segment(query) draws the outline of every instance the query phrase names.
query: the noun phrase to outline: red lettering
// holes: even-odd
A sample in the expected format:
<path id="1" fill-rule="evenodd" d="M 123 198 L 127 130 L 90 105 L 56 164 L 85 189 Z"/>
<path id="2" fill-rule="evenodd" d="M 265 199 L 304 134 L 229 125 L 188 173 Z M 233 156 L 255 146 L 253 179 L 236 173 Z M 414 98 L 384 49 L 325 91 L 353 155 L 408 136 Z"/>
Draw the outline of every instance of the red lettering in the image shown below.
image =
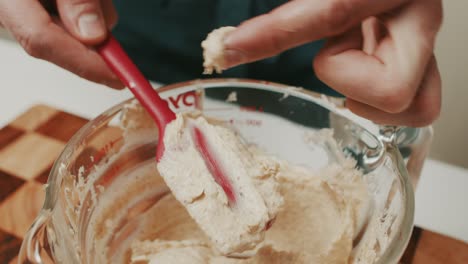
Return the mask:
<path id="1" fill-rule="evenodd" d="M 248 119 L 246 122 L 247 125 L 254 126 L 261 126 L 262 123 L 261 120 L 258 120 Z"/>
<path id="2" fill-rule="evenodd" d="M 194 105 L 196 101 L 196 97 L 195 93 L 191 92 L 187 93 L 185 93 L 183 97 L 183 101 L 184 105 L 188 106 L 192 106 Z M 192 100 L 187 100 L 190 98 L 192 98 Z"/>
<path id="3" fill-rule="evenodd" d="M 181 101 L 183 105 L 189 107 L 196 105 L 198 103 L 197 100 L 197 95 L 196 93 L 192 91 L 193 92 L 189 92 L 182 94 L 177 95 L 177 97 L 170 97 L 168 98 L 171 104 L 176 108 L 180 108 L 180 103 Z"/>
<path id="4" fill-rule="evenodd" d="M 184 94 L 181 94 L 177 95 L 176 99 L 175 100 L 172 96 L 168 98 L 170 99 L 169 100 L 171 103 L 175 108 L 179 108 L 179 102 L 183 95 Z"/>

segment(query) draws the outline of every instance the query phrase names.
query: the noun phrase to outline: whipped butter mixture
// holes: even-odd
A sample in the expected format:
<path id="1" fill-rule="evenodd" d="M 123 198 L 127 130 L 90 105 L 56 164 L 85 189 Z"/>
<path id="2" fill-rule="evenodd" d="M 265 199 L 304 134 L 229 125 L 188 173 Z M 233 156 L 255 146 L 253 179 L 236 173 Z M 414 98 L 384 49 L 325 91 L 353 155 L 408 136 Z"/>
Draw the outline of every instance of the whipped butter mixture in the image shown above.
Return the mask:
<path id="1" fill-rule="evenodd" d="M 277 178 L 279 164 L 274 160 L 259 153 L 253 153 L 234 131 L 223 126 L 210 124 L 204 117 L 185 114 L 178 114 L 176 119 L 166 127 L 164 139 L 165 151 L 157 166 L 166 183 L 179 202 L 187 208 L 188 212 L 210 238 L 220 252 L 224 254 L 239 253 L 253 249 L 264 239 L 265 231 L 278 212 L 284 201 L 279 193 Z M 196 143 L 201 140 L 205 141 L 205 148 L 210 152 L 216 163 L 211 166 L 217 166 L 222 175 L 215 175 L 207 162 L 208 157 L 201 153 L 201 147 Z"/>
<path id="2" fill-rule="evenodd" d="M 108 163 L 135 158 L 141 155 L 151 155 L 144 158 L 145 162 L 125 170 L 112 182 L 102 182 L 103 186 L 96 190 L 95 207 L 87 228 L 84 252 L 89 263 L 195 263 L 238 264 L 252 263 L 370 263 L 374 261 L 361 261 L 353 250 L 353 242 L 359 238 L 371 199 L 362 173 L 355 169 L 355 160 L 344 158 L 330 132 L 326 130 L 315 134 L 317 141 L 335 149 L 339 161 L 314 170 L 298 166 L 264 153 L 259 147 L 246 142 L 226 123 L 193 114 L 178 114 L 177 119 L 168 126 L 164 139 L 166 147 L 163 157 L 157 165 L 150 156 L 154 154 L 154 145 L 141 145 L 154 141 L 156 129 L 150 117 L 138 104 L 133 103 L 126 106 L 121 122 L 124 132 L 125 146 Z M 230 202 L 228 195 L 212 175 L 195 147 L 192 127 L 197 127 L 205 134 L 208 145 L 212 148 L 231 183 L 235 198 L 234 202 Z M 114 173 L 109 164 L 96 170 L 96 175 Z M 80 220 L 78 216 L 74 217 L 75 207 L 70 207 L 70 219 Z M 73 235 L 81 232 L 79 228 L 73 227 Z M 76 236 L 77 243 L 82 241 Z"/>
<path id="3" fill-rule="evenodd" d="M 170 194 L 158 202 L 158 209 L 154 217 L 177 223 L 173 225 L 154 225 L 153 235 L 132 242 L 132 263 L 308 263 L 349 263 L 352 255 L 353 241 L 359 231 L 361 218 L 369 199 L 366 185 L 352 160 L 343 158 L 344 162 L 340 164 L 332 164 L 315 172 L 268 156 L 256 147 L 243 142 L 234 131 L 219 124 L 210 124 L 204 117 L 185 114 L 179 116 L 166 130 L 165 143 L 169 148 L 158 165 L 159 174 L 165 172 L 164 180 L 171 190 Z M 189 128 L 193 126 L 201 127 L 225 167 L 234 174 L 228 174 L 234 178 L 239 177 L 233 185 L 239 198 L 237 206 L 230 206 L 225 193 L 211 176 L 195 146 Z M 245 258 L 226 257 L 226 252 L 240 252 L 253 248 L 251 257 Z M 267 224 L 272 226 L 265 230 Z"/>
<path id="4" fill-rule="evenodd" d="M 358 218 L 358 213 L 367 201 L 367 191 L 359 173 L 353 167 L 353 162 L 341 165 L 333 165 L 316 174 L 303 169 L 290 167 L 285 163 L 281 168 L 278 177 L 280 184 L 280 192 L 284 199 L 284 207 L 278 214 L 274 223 L 266 233 L 265 240 L 258 251 L 253 257 L 244 259 L 229 258 L 222 255 L 211 242 L 201 235 L 199 240 L 194 234 L 200 234 L 200 226 L 192 224 L 193 220 L 182 208 L 172 211 L 172 207 L 166 207 L 166 211 L 158 212 L 169 219 L 177 219 L 185 225 L 189 225 L 194 229 L 188 230 L 176 240 L 158 239 L 133 242 L 132 248 L 132 261 L 138 263 L 266 263 L 347 263 L 351 256 L 353 239 L 357 232 Z M 172 230 L 168 229 L 164 230 L 165 236 L 170 232 L 180 233 L 180 226 L 172 226 Z M 177 204 L 173 196 L 160 202 L 166 203 Z M 212 225 L 219 224 L 213 221 Z"/>

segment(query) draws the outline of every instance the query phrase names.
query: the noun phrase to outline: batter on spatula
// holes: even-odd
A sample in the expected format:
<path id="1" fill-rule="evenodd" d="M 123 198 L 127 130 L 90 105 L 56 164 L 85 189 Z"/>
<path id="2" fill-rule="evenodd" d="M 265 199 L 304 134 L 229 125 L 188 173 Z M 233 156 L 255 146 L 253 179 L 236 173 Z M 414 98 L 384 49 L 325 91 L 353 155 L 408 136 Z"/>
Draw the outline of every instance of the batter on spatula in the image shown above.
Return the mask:
<path id="1" fill-rule="evenodd" d="M 176 120 L 167 126 L 164 138 L 165 152 L 157 166 L 160 173 L 178 201 L 184 205 L 191 216 L 212 241 L 218 250 L 224 254 L 239 253 L 253 249 L 264 239 L 265 231 L 277 214 L 283 202 L 278 190 L 277 176 L 279 165 L 274 159 L 265 156 L 252 153 L 244 142 L 234 131 L 223 126 L 210 124 L 202 115 L 186 114 L 178 114 Z M 210 150 L 208 155 L 200 152 L 199 144 Z"/>

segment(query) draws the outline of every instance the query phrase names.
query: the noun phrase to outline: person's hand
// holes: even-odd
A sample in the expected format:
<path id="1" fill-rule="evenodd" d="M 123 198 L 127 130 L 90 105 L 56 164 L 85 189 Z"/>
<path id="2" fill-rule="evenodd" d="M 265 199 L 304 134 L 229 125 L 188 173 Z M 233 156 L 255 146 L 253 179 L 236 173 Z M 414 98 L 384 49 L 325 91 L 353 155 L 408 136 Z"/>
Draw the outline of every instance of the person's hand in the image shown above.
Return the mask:
<path id="1" fill-rule="evenodd" d="M 382 1 L 370 0 L 293 0 L 264 15 L 252 19 L 242 24 L 225 38 L 226 60 L 229 67 L 269 57 L 296 46 L 324 38 L 328 38 L 328 42 L 315 59 L 313 65 L 317 76 L 326 84 L 346 96 L 346 105 L 353 112 L 381 124 L 414 126 L 416 127 L 430 124 L 438 117 L 441 106 L 441 80 L 433 52 L 435 40 L 442 21 L 442 7 L 441 0 L 386 0 Z"/>
<path id="2" fill-rule="evenodd" d="M 0 24 L 8 30 L 31 56 L 49 61 L 84 78 L 115 88 L 123 88 L 122 84 L 96 52 L 87 46 L 98 44 L 106 38 L 107 31 L 116 23 L 117 15 L 111 0 L 56 0 L 56 7 L 59 16 L 51 16 L 44 6 L 51 5 L 49 1 L 27 0 L 0 0 Z"/>

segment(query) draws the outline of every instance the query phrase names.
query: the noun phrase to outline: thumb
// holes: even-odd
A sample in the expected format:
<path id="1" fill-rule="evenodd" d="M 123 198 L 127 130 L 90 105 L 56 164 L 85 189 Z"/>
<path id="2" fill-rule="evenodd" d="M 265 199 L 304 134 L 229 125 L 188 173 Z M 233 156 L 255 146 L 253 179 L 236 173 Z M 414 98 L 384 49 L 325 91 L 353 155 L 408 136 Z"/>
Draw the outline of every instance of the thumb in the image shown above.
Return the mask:
<path id="1" fill-rule="evenodd" d="M 57 0 L 57 7 L 61 20 L 68 31 L 77 39 L 86 44 L 93 45 L 99 43 L 105 39 L 107 32 L 107 28 L 102 9 L 100 0 Z"/>

